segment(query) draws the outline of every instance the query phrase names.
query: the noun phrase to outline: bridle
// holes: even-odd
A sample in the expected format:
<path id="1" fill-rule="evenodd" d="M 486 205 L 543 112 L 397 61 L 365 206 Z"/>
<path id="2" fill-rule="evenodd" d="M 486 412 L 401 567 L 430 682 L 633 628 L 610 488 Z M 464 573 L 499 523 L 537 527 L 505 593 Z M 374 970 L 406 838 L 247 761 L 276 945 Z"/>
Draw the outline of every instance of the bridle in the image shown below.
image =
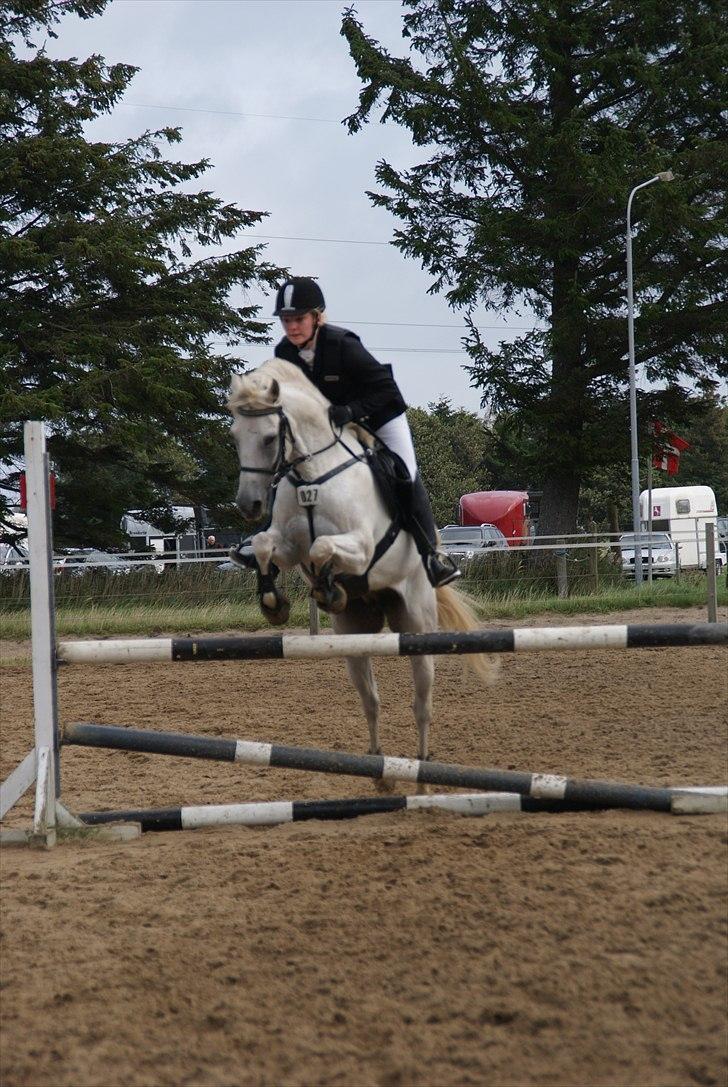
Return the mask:
<path id="1" fill-rule="evenodd" d="M 289 439 L 292 453 L 295 449 L 296 441 L 290 422 L 281 405 L 257 409 L 236 407 L 235 412 L 244 417 L 259 417 L 276 414 L 279 418 L 278 435 L 278 448 L 275 460 L 271 468 L 239 464 L 239 472 L 271 476 L 270 488 L 273 492 L 283 478 L 287 477 L 295 487 L 306 484 L 315 485 L 323 482 L 349 467 L 356 462 L 364 462 L 365 454 L 360 455 L 353 452 L 341 437 L 341 433 L 334 432 L 333 440 L 319 449 L 286 460 L 286 441 Z M 315 480 L 308 481 L 303 479 L 296 470 L 298 466 L 309 461 L 340 444 L 350 453 L 350 459 Z"/>
<path id="2" fill-rule="evenodd" d="M 289 437 L 293 448 L 294 439 L 290 424 L 281 406 L 257 409 L 239 407 L 235 409 L 236 413 L 244 417 L 261 417 L 274 414 L 279 416 L 278 441 L 278 451 L 272 468 L 239 465 L 239 473 L 245 473 L 270 475 L 272 479 L 272 486 L 277 485 L 281 477 L 279 471 L 285 460 L 285 450 L 286 438 Z"/>

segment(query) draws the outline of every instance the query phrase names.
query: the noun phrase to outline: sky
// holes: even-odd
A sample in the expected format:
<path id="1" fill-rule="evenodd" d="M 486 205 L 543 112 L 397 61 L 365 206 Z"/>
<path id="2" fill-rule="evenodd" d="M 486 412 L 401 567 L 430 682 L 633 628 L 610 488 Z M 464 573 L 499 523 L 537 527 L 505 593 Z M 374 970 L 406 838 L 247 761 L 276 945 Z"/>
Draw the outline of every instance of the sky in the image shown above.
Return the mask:
<path id="1" fill-rule="evenodd" d="M 397 221 L 384 210 L 372 207 L 365 190 L 376 189 L 375 166 L 381 158 L 402 169 L 422 160 L 427 152 L 412 145 L 407 129 L 372 122 L 352 137 L 340 121 L 356 109 L 360 84 L 341 31 L 342 0 L 112 0 L 103 15 L 84 21 L 69 15 L 56 28 L 59 38 L 46 41 L 48 54 L 58 57 L 101 55 L 109 62 L 131 63 L 140 69 L 119 106 L 87 127 L 90 140 L 120 141 L 163 126 L 180 126 L 183 141 L 169 149 L 168 157 L 191 161 L 210 159 L 210 169 L 195 185 L 243 208 L 268 212 L 270 216 L 249 233 L 240 233 L 232 249 L 257 239 L 266 243 L 264 258 L 297 274 L 316 276 L 326 296 L 328 321 L 354 329 L 378 360 L 390 363 L 407 402 L 422 408 L 447 396 L 454 407 L 480 411 L 480 392 L 472 387 L 464 367 L 469 361 L 461 345 L 464 316 L 450 309 L 442 295 L 429 295 L 430 278 L 415 261 L 404 258 L 390 243 Z M 357 0 L 356 9 L 367 34 L 398 55 L 405 55 L 408 45 L 401 37 L 401 0 Z M 482 312 L 475 315 L 486 344 L 510 339 L 531 323 L 527 314 Z M 271 346 L 241 345 L 234 353 L 248 366 L 264 362 L 281 333 L 279 325 L 271 323 Z M 259 290 L 246 297 L 267 318 L 273 310 L 273 298 Z"/>

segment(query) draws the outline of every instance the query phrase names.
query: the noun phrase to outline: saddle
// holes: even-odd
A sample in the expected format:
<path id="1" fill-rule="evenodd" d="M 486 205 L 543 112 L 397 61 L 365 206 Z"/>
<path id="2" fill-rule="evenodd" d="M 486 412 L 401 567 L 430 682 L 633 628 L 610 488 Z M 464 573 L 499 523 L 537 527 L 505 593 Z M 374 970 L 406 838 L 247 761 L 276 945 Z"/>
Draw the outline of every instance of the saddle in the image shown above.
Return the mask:
<path id="1" fill-rule="evenodd" d="M 409 498 L 412 482 L 405 463 L 398 454 L 379 441 L 367 451 L 367 459 L 377 488 L 390 517 L 399 522 L 402 527 L 406 528 L 408 518 L 406 514 L 411 505 Z"/>
<path id="2" fill-rule="evenodd" d="M 356 599 L 365 596 L 369 592 L 368 579 L 369 572 L 394 542 L 400 531 L 408 528 L 412 483 L 406 465 L 399 455 L 377 440 L 365 453 L 377 489 L 391 520 L 389 528 L 378 542 L 368 568 L 362 575 L 342 574 L 337 575 L 335 580 L 341 583 L 350 599 Z"/>

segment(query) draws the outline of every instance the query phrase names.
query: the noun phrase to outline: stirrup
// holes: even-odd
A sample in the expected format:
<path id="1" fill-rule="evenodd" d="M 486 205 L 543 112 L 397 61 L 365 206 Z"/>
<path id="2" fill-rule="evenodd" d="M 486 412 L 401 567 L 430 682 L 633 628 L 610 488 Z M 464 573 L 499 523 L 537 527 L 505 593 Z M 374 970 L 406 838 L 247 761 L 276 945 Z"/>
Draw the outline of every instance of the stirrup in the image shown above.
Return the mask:
<path id="1" fill-rule="evenodd" d="M 427 556 L 425 563 L 426 572 L 431 585 L 435 588 L 444 587 L 461 577 L 462 573 L 450 556 L 434 551 Z"/>

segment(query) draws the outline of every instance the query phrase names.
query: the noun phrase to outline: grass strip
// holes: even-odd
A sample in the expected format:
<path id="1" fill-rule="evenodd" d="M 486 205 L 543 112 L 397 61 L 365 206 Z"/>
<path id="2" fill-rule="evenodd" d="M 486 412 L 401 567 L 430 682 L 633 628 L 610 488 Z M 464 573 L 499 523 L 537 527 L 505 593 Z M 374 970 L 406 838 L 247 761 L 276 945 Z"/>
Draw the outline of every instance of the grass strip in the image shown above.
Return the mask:
<path id="1" fill-rule="evenodd" d="M 202 603 L 192 603 L 184 599 L 175 601 L 138 603 L 118 602 L 60 605 L 56 611 L 56 632 L 59 637 L 150 636 L 189 632 L 222 633 L 229 631 L 252 631 L 269 628 L 256 603 L 217 599 Z M 599 592 L 570 596 L 566 600 L 538 591 L 516 596 L 506 593 L 486 596 L 478 592 L 478 586 L 465 584 L 481 621 L 510 619 L 519 620 L 543 614 L 576 615 L 585 613 L 602 614 L 639 608 L 671 607 L 682 608 L 706 606 L 706 586 L 704 577 L 696 582 L 654 583 L 639 590 L 634 586 L 608 587 Z M 30 637 L 30 614 L 28 609 L 13 610 L 0 613 L 0 638 L 8 640 L 24 640 Z M 308 598 L 302 594 L 293 595 L 288 627 L 309 627 Z M 728 606 L 728 587 L 719 587 L 719 606 Z M 323 629 L 330 625 L 327 616 L 322 613 L 320 618 Z"/>

